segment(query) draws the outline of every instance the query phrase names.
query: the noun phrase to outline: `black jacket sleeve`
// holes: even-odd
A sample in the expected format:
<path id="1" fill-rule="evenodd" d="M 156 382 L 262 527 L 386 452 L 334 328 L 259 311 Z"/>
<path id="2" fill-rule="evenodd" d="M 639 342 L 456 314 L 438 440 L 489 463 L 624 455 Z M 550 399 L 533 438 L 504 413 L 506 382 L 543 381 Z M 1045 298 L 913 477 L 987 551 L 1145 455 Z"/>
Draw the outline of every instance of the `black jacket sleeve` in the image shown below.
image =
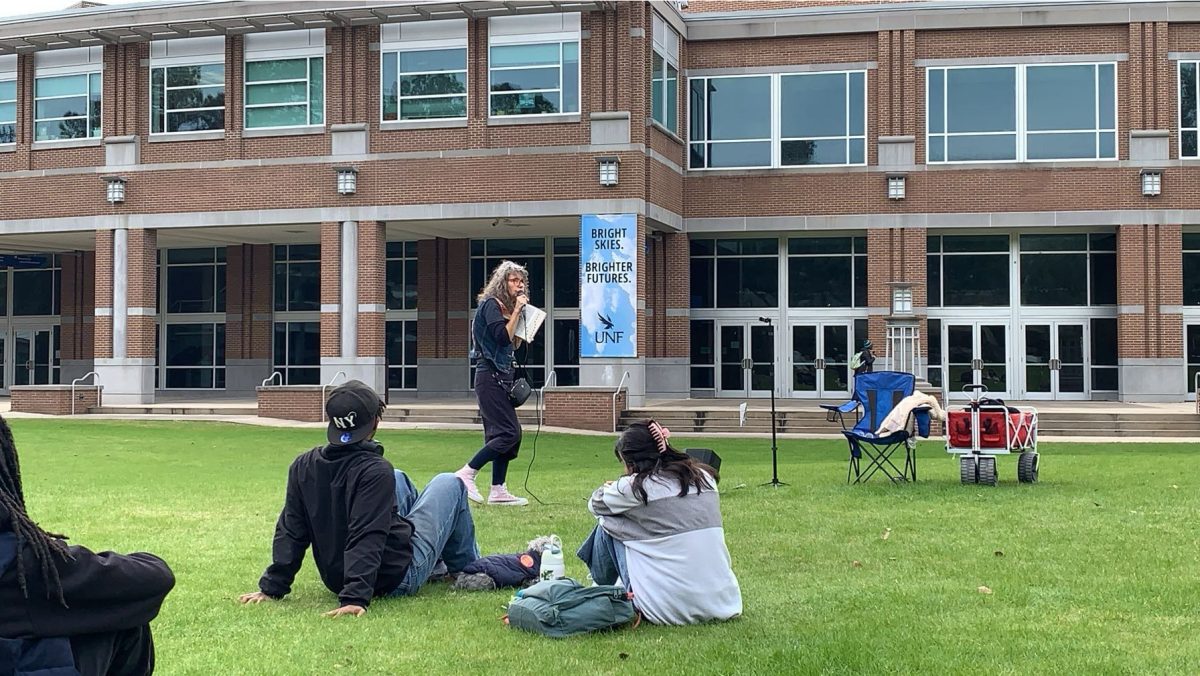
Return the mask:
<path id="1" fill-rule="evenodd" d="M 342 605 L 357 605 L 366 608 L 375 594 L 376 582 L 393 520 L 396 516 L 395 475 L 385 465 L 380 464 L 363 473 L 350 492 L 349 518 L 348 531 L 343 563 L 344 567 L 343 587 L 338 599 Z"/>
<path id="2" fill-rule="evenodd" d="M 165 598 L 176 582 L 170 567 L 160 557 L 147 553 L 118 554 L 111 552 L 95 553 L 82 546 L 70 546 L 71 560 L 55 559 L 67 607 L 63 607 L 52 590 L 48 595 L 37 560 L 28 546 L 23 552 L 29 595 L 14 605 L 27 608 L 28 630 L 33 638 L 71 636 L 131 629 L 147 624 L 156 617 Z M 6 575 L 12 575 L 15 563 Z M 7 610 L 2 613 L 9 620 Z"/>
<path id="3" fill-rule="evenodd" d="M 306 515 L 304 511 L 296 475 L 296 464 L 289 469 L 285 503 L 277 522 L 272 549 L 272 563 L 266 570 L 260 580 L 259 587 L 263 593 L 276 598 L 281 598 L 289 593 L 296 574 L 300 569 L 306 552 L 311 543 L 311 536 Z"/>

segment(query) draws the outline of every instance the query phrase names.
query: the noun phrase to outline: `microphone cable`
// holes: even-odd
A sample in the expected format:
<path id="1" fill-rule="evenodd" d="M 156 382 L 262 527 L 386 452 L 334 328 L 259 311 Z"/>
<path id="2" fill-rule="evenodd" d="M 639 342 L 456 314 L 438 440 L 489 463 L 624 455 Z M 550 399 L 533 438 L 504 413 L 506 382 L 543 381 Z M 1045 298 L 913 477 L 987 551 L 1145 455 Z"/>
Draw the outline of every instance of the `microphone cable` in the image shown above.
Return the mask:
<path id="1" fill-rule="evenodd" d="M 541 506 L 548 506 L 555 503 L 548 503 L 539 498 L 534 492 L 529 489 L 529 481 L 533 464 L 536 459 L 537 446 L 537 442 L 542 426 L 542 413 L 544 405 L 542 398 L 542 390 L 539 388 L 536 393 L 536 398 L 537 402 L 535 408 L 537 415 L 537 426 L 532 444 L 531 455 L 527 468 L 524 480 L 523 490 Z M 527 362 L 529 354 L 529 344 L 527 341 L 524 345 L 525 361 Z M 528 376 L 525 363 L 520 365 L 521 370 Z"/>

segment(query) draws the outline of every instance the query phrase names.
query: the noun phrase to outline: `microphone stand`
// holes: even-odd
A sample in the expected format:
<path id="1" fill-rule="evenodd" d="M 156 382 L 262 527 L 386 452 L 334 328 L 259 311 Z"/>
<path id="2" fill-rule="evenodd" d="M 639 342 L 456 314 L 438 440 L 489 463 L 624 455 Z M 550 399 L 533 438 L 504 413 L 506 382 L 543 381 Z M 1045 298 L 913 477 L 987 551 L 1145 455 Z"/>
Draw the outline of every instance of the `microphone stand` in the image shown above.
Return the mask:
<path id="1" fill-rule="evenodd" d="M 776 337 L 772 328 L 771 333 L 772 342 L 771 359 L 771 430 L 772 472 L 772 480 L 761 485 L 776 487 L 789 485 L 779 480 L 777 463 L 776 416 L 775 389 L 776 385 L 775 362 L 775 343 Z M 772 326 L 772 320 L 768 317 L 759 317 L 759 321 Z"/>

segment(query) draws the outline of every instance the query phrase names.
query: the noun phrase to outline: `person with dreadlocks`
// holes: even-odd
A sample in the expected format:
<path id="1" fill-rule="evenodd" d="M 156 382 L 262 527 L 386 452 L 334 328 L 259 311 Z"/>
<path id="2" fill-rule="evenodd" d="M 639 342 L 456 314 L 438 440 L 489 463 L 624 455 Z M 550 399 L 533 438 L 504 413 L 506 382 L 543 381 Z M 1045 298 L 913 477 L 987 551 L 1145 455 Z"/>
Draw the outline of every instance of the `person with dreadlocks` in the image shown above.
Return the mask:
<path id="1" fill-rule="evenodd" d="M 121 555 L 110 552 L 95 553 L 82 546 L 67 545 L 65 536 L 48 533 L 32 520 L 27 512 L 18 458 L 11 429 L 0 416 L 0 674 L 29 673 L 135 676 L 154 673 L 154 648 L 149 623 L 158 615 L 162 602 L 176 583 L 171 570 L 161 558 L 145 552 Z"/>
<path id="2" fill-rule="evenodd" d="M 632 422 L 617 440 L 614 452 L 626 473 L 595 490 L 588 507 L 599 523 L 577 553 L 587 566 L 594 581 L 599 584 L 623 584 L 633 594 L 634 605 L 646 620 L 654 624 L 679 625 L 732 618 L 742 613 L 740 587 L 731 567 L 731 558 L 725 542 L 717 488 L 718 472 L 670 446 L 670 431 L 652 419 Z"/>

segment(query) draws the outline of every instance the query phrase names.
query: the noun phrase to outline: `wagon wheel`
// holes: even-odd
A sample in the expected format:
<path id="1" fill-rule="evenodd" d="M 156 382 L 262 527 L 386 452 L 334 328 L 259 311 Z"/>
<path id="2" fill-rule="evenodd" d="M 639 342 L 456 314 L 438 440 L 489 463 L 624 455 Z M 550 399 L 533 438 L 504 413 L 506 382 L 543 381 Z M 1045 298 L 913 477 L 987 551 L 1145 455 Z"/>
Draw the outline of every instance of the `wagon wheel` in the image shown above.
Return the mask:
<path id="1" fill-rule="evenodd" d="M 996 470 L 996 458 L 992 456 L 979 458 L 978 463 L 978 483 L 992 486 L 996 486 L 998 482 Z"/>
<path id="2" fill-rule="evenodd" d="M 963 484 L 973 484 L 978 482 L 978 465 L 975 457 L 968 455 L 962 455 L 960 458 L 960 479 Z"/>
<path id="3" fill-rule="evenodd" d="M 1037 482 L 1039 473 L 1039 455 L 1035 452 L 1031 452 L 1027 451 L 1020 454 L 1018 461 L 1018 478 L 1021 483 L 1033 483 Z"/>

